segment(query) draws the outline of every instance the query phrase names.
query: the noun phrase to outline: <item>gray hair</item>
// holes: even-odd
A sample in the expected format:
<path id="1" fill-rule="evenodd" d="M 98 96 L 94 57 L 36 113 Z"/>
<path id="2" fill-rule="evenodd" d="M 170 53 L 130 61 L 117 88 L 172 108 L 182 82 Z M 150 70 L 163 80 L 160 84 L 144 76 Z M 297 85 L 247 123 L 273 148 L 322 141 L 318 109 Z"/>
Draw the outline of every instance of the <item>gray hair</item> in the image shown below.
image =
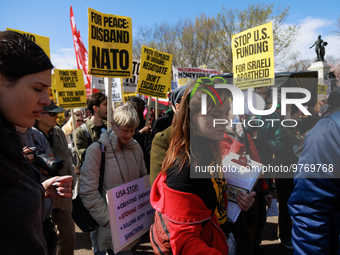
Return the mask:
<path id="1" fill-rule="evenodd" d="M 133 129 L 138 127 L 140 121 L 138 115 L 136 111 L 131 105 L 127 104 L 124 105 L 119 107 L 114 110 L 112 116 L 112 120 L 114 124 L 115 125 L 129 128 Z"/>

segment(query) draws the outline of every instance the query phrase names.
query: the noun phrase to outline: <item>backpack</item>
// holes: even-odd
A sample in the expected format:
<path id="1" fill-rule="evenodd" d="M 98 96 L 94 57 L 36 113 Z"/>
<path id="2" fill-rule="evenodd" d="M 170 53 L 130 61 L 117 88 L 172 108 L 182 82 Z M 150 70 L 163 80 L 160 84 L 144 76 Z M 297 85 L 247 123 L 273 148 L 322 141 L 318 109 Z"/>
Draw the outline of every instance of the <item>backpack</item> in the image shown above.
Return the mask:
<path id="1" fill-rule="evenodd" d="M 173 254 L 171 248 L 170 241 L 169 224 L 167 218 L 162 216 L 162 214 L 158 212 L 155 212 L 154 221 L 155 222 L 151 225 L 149 234 L 150 236 L 150 241 L 155 254 L 158 255 L 171 255 Z"/>
<path id="2" fill-rule="evenodd" d="M 79 192 L 76 198 L 77 199 L 72 200 L 73 209 L 72 210 L 72 217 L 77 226 L 84 232 L 90 232 L 94 230 L 99 225 L 93 218 L 90 213 L 86 208 L 83 203 L 79 194 Z M 105 152 L 106 148 L 105 147 L 102 143 L 98 141 L 102 153 L 101 157 L 100 170 L 99 187 L 98 190 L 102 196 L 103 181 L 104 177 L 105 163 Z"/>

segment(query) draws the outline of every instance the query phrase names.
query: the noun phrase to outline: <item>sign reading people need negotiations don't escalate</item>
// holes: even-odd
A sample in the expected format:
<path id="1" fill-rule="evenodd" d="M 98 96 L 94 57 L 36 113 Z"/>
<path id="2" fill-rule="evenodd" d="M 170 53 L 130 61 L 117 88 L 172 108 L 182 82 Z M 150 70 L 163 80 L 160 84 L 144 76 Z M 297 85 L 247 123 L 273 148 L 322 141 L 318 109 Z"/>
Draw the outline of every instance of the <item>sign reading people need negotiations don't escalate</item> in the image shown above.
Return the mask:
<path id="1" fill-rule="evenodd" d="M 127 17 L 101 13 L 88 7 L 88 30 L 89 52 L 88 73 L 94 75 L 104 77 L 113 77 L 128 78 L 132 77 L 132 23 L 131 18 Z"/>
<path id="2" fill-rule="evenodd" d="M 234 85 L 242 89 L 245 89 L 249 87 L 258 87 L 274 85 L 274 58 L 273 35 L 272 22 L 252 28 L 232 36 L 233 71 Z"/>

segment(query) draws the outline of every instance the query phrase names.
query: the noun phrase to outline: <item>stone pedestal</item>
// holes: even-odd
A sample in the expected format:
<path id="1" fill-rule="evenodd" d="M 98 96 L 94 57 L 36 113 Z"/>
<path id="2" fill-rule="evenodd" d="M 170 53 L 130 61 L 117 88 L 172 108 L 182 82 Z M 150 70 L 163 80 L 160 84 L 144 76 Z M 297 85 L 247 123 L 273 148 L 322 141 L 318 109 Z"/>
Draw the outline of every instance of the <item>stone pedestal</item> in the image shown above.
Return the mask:
<path id="1" fill-rule="evenodd" d="M 325 80 L 325 79 L 327 76 L 328 72 L 329 72 L 331 67 L 325 62 L 323 61 L 316 61 L 318 62 L 313 62 L 309 68 L 307 69 L 310 71 L 318 71 L 318 84 L 326 85 Z"/>

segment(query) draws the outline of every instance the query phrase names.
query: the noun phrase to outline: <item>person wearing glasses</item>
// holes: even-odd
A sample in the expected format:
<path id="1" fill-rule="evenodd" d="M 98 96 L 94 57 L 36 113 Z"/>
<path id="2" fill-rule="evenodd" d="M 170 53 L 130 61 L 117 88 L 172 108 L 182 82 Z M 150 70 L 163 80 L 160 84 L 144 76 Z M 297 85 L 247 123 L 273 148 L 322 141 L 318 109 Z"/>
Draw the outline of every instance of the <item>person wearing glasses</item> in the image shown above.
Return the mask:
<path id="1" fill-rule="evenodd" d="M 84 205 L 89 211 L 92 216 L 99 224 L 96 230 L 97 243 L 99 252 L 108 252 L 108 254 L 114 254 L 110 228 L 110 223 L 109 210 L 106 198 L 106 191 L 139 178 L 147 174 L 142 150 L 139 144 L 132 138 L 139 124 L 139 118 L 135 109 L 128 104 L 114 109 L 112 120 L 112 128 L 102 133 L 99 140 L 106 148 L 105 157 L 105 165 L 102 195 L 98 190 L 99 180 L 99 171 L 101 160 L 101 152 L 99 144 L 95 142 L 90 145 L 87 150 L 84 162 L 81 169 L 81 176 L 79 193 Z M 127 247 L 123 251 L 116 254 L 132 254 L 131 248 L 139 241 L 137 240 Z"/>
<path id="2" fill-rule="evenodd" d="M 40 173 L 23 155 L 20 137 L 16 132 L 15 126 L 26 128 L 32 127 L 36 118 L 41 116 L 42 108 L 50 104 L 48 89 L 51 85 L 51 71 L 53 66 L 49 58 L 39 46 L 25 36 L 11 31 L 0 31 L 0 38 L 0 202 L 1 206 L 0 215 L 0 225 L 2 232 L 0 250 L 0 254 L 9 254 L 46 255 L 54 249 L 54 245 L 48 246 L 44 230 L 45 223 L 49 218 L 49 212 L 45 210 L 46 198 L 62 198 L 62 199 L 71 197 L 72 176 L 56 176 L 42 182 Z"/>
<path id="3" fill-rule="evenodd" d="M 58 113 L 65 111 L 66 110 L 58 106 L 51 100 L 49 106 L 44 106 L 40 116 L 36 118 L 35 127 L 43 133 L 49 143 L 49 148 L 53 157 L 63 160 L 63 168 L 59 171 L 59 175 L 63 176 L 66 175 L 72 175 L 72 168 L 71 155 L 68 149 L 68 145 L 64 133 L 57 125 Z M 72 198 L 68 198 L 63 200 L 53 200 L 52 219 L 58 230 L 60 242 L 57 247 L 57 254 L 63 255 L 72 254 L 74 253 L 75 241 L 75 227 L 72 216 Z M 45 173 L 42 178 L 47 178 L 52 177 Z"/>

